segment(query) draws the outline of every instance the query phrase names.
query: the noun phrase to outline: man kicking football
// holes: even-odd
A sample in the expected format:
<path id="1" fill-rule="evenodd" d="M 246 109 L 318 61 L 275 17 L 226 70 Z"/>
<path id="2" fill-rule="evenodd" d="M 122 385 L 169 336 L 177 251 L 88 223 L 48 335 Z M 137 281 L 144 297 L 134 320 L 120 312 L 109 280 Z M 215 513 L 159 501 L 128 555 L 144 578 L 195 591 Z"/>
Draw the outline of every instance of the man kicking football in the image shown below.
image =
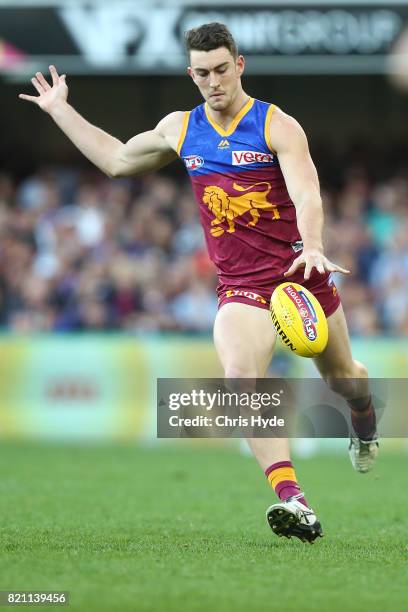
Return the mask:
<path id="1" fill-rule="evenodd" d="M 186 44 L 190 62 L 188 73 L 206 102 L 190 111 L 169 113 L 153 130 L 136 135 L 125 144 L 86 121 L 68 102 L 68 89 L 65 75 L 59 76 L 55 67 L 50 65 L 51 86 L 39 71 L 31 81 L 39 96 L 20 94 L 20 98 L 33 102 L 50 115 L 59 127 L 87 158 L 110 177 L 122 177 L 154 171 L 179 157 L 184 161 L 196 196 L 209 254 L 217 269 L 219 307 L 214 326 L 214 341 L 226 378 L 264 378 L 273 353 L 276 337 L 268 310 L 271 293 L 281 283 L 290 279 L 307 287 L 319 300 L 328 319 L 329 337 L 327 349 L 314 360 L 318 370 L 329 386 L 349 402 L 354 432 L 349 449 L 353 467 L 360 472 L 367 472 L 372 466 L 378 452 L 375 417 L 368 385 L 366 367 L 352 358 L 346 322 L 337 290 L 331 278 L 331 272 L 349 273 L 325 257 L 322 242 L 323 214 L 317 173 L 309 152 L 306 136 L 298 123 L 274 105 L 254 99 L 243 90 L 241 80 L 245 64 L 228 29 L 223 24 L 211 23 L 186 32 Z M 281 501 L 267 509 L 268 522 L 275 533 L 311 542 L 322 533 L 322 528 L 300 489 L 290 457 L 289 440 L 250 438 L 249 445 Z"/>

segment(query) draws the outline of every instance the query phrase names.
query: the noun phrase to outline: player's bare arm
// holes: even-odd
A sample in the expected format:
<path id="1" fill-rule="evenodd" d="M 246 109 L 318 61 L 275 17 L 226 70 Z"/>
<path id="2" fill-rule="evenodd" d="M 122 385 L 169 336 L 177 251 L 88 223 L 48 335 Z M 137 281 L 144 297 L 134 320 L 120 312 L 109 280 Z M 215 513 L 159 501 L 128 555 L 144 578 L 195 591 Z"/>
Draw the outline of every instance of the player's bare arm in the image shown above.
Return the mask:
<path id="1" fill-rule="evenodd" d="M 319 273 L 338 271 L 346 274 L 350 272 L 325 258 L 323 250 L 322 232 L 323 228 L 323 210 L 317 171 L 310 155 L 307 139 L 303 130 L 297 121 L 279 109 L 275 109 L 270 124 L 270 137 L 276 151 L 289 194 L 296 208 L 297 223 L 304 247 L 302 252 L 294 261 L 291 267 L 286 271 L 285 276 L 290 276 L 299 268 L 304 267 L 304 278 L 309 280 L 312 269 L 316 268 Z"/>
<path id="2" fill-rule="evenodd" d="M 37 72 L 31 81 L 38 94 L 37 96 L 19 94 L 20 98 L 34 103 L 51 116 L 55 122 L 71 141 L 86 157 L 106 174 L 111 177 L 129 176 L 157 170 L 177 158 L 176 148 L 182 126 L 183 112 L 174 112 L 166 117 L 152 130 L 137 135 L 125 143 L 90 123 L 75 110 L 68 102 L 68 87 L 66 83 L 66 75 L 59 75 L 55 67 L 50 65 L 51 85 L 41 72 Z"/>

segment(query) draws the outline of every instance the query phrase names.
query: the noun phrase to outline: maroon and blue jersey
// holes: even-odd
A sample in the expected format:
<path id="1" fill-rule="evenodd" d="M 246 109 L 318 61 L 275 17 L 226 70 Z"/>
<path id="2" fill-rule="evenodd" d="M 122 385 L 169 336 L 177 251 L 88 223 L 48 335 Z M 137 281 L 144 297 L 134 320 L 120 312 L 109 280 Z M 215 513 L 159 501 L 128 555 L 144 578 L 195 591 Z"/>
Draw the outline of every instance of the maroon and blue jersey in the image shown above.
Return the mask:
<path id="1" fill-rule="evenodd" d="M 226 130 L 219 126 L 210 115 L 205 103 L 186 113 L 177 153 L 183 160 L 191 180 L 199 208 L 209 254 L 217 269 L 220 283 L 230 286 L 270 286 L 272 279 L 280 278 L 290 265 L 296 252 L 302 249 L 301 241 L 296 222 L 296 211 L 288 193 L 278 159 L 270 141 L 269 124 L 275 106 L 261 101 L 250 98 Z"/>
<path id="2" fill-rule="evenodd" d="M 216 123 L 209 113 L 207 103 L 185 113 L 182 131 L 177 150 L 188 171 L 199 207 L 201 220 L 210 257 L 216 267 L 219 279 L 218 291 L 220 308 L 226 301 L 238 301 L 268 309 L 271 294 L 276 286 L 288 279 L 283 276 L 303 247 L 296 220 L 296 211 L 288 193 L 282 172 L 270 138 L 270 120 L 276 106 L 250 98 L 226 130 Z M 308 287 L 319 300 L 327 316 L 333 313 L 340 303 L 336 288 L 328 273 L 320 274 L 314 269 L 309 280 L 304 281 L 302 267 L 289 279 Z"/>

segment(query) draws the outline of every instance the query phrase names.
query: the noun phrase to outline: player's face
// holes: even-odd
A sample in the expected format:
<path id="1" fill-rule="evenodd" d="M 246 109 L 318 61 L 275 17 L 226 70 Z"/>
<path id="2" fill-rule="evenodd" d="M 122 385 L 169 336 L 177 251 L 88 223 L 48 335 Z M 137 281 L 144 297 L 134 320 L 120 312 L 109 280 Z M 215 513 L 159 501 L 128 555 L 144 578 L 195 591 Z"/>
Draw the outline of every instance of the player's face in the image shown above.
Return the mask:
<path id="1" fill-rule="evenodd" d="M 222 111 L 228 108 L 234 101 L 240 87 L 240 78 L 244 68 L 244 59 L 241 55 L 236 59 L 233 57 L 228 49 L 224 47 L 209 51 L 205 51 L 191 50 L 190 55 L 191 65 L 188 69 L 188 72 L 198 87 L 203 97 L 207 102 L 211 108 L 217 111 Z"/>

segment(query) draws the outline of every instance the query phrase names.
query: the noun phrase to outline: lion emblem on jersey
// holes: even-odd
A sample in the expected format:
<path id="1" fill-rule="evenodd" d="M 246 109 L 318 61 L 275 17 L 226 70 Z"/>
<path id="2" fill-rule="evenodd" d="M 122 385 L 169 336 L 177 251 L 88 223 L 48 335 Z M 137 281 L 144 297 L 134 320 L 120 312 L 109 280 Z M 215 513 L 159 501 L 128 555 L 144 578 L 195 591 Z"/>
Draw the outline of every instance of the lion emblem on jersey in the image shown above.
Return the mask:
<path id="1" fill-rule="evenodd" d="M 210 232 L 212 236 L 217 237 L 221 236 L 224 232 L 235 233 L 235 220 L 249 211 L 251 219 L 246 226 L 253 227 L 258 223 L 260 216 L 260 211 L 271 212 L 274 220 L 280 219 L 280 215 L 276 204 L 271 203 L 266 199 L 271 190 L 271 184 L 267 182 L 260 182 L 246 187 L 233 183 L 233 189 L 244 194 L 239 196 L 234 196 L 227 194 L 223 188 L 216 186 L 209 186 L 205 187 L 203 197 L 203 203 L 207 205 L 210 211 L 214 214 L 214 218 L 211 222 L 211 228 Z M 263 186 L 266 188 L 261 191 L 253 191 L 253 187 Z M 226 220 L 228 224 L 227 230 L 220 226 Z"/>

